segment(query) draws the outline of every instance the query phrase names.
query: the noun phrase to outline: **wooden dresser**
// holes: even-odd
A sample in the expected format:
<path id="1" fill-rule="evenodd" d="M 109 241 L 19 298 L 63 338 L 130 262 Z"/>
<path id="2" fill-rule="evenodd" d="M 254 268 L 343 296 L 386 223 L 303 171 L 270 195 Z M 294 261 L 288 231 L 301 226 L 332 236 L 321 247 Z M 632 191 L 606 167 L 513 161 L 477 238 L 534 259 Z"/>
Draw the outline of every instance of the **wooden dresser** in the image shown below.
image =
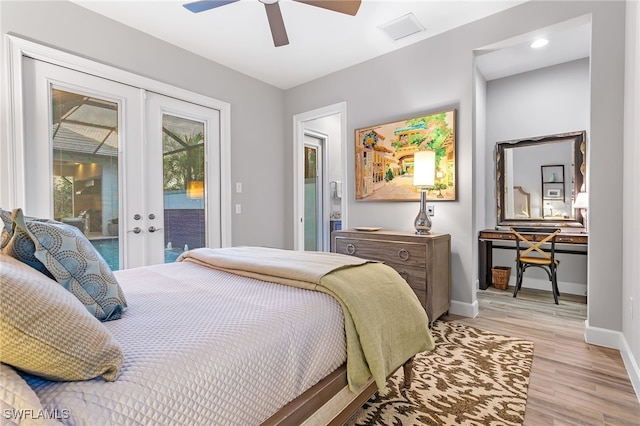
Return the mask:
<path id="1" fill-rule="evenodd" d="M 376 231 L 373 232 L 350 230 L 332 232 L 332 252 L 351 255 L 373 260 L 381 261 L 395 269 L 409 284 L 416 294 L 426 311 L 431 323 L 449 310 L 450 306 L 450 287 L 451 283 L 450 264 L 450 234 L 440 234 L 418 235 L 406 232 Z"/>

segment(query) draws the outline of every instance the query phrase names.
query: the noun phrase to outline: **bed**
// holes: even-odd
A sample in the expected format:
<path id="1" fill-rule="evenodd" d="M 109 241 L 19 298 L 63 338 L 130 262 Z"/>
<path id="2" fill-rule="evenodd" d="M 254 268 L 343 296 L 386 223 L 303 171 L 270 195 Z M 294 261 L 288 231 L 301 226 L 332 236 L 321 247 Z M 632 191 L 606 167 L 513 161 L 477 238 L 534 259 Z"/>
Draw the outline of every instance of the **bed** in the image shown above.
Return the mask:
<path id="1" fill-rule="evenodd" d="M 197 249 L 186 253 L 176 263 L 115 271 L 114 276 L 127 303 L 118 319 L 101 322 L 92 317 L 91 325 L 99 324 L 106 337 L 98 343 L 81 342 L 84 332 L 67 331 L 58 339 L 69 339 L 68 345 L 79 345 L 81 351 L 99 348 L 113 360 L 99 363 L 92 379 L 63 380 L 21 365 L 19 356 L 10 354 L 21 342 L 2 331 L 1 391 L 4 419 L 19 425 L 36 418 L 56 423 L 85 425 L 114 424 L 256 425 L 342 422 L 377 389 L 385 386 L 386 378 L 417 353 L 434 348 L 425 313 L 408 286 L 389 266 L 335 254 L 298 252 L 257 247 L 238 247 L 223 249 Z M 7 298 L 20 305 L 24 283 L 40 282 L 31 296 L 46 299 L 43 303 L 72 294 L 50 278 L 10 256 L 1 253 L 2 295 L 3 328 L 11 311 Z M 55 317 L 43 315 L 29 321 L 40 321 L 41 332 L 48 338 L 52 328 L 60 327 Z M 33 308 L 21 307 L 12 316 L 32 315 Z M 384 321 L 374 320 L 366 311 L 376 312 Z M 57 306 L 44 308 L 44 313 L 63 309 Z M 88 311 L 81 302 L 72 307 Z M 8 283 L 18 280 L 14 287 L 7 289 Z M 112 353 L 119 347 L 120 358 Z"/>

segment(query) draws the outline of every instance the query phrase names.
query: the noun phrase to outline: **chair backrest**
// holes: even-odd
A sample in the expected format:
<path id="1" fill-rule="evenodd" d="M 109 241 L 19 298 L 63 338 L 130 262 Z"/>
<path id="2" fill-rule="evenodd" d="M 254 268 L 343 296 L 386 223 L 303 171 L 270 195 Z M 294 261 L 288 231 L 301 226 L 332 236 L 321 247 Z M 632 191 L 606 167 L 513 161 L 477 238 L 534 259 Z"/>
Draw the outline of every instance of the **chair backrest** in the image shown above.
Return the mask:
<path id="1" fill-rule="evenodd" d="M 512 227 L 511 230 L 516 237 L 517 259 L 530 254 L 537 253 L 541 258 L 547 259 L 552 263 L 555 259 L 555 246 L 556 236 L 562 231 L 558 228 L 541 228 L 519 227 Z M 534 241 L 533 234 L 538 235 L 546 235 L 539 241 Z M 550 251 L 543 250 L 542 246 L 548 242 L 551 246 Z M 525 243 L 524 248 L 521 248 L 521 243 Z"/>

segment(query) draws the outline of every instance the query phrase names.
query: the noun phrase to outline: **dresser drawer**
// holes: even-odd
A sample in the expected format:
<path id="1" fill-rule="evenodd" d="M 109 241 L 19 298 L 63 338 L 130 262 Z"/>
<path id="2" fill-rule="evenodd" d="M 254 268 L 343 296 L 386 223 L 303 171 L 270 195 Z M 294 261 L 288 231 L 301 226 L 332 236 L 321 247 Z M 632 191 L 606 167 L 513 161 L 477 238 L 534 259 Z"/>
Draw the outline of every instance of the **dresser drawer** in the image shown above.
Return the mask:
<path id="1" fill-rule="evenodd" d="M 398 274 L 414 288 L 421 288 L 424 290 L 426 287 L 426 272 L 424 268 L 410 266 L 394 262 L 385 261 L 384 263 L 392 268 L 398 272 Z"/>
<path id="2" fill-rule="evenodd" d="M 388 265 L 393 267 L 399 274 L 407 282 L 414 292 L 418 297 L 422 305 L 426 307 L 426 300 L 427 288 L 426 275 L 424 270 L 419 270 L 415 268 L 409 268 L 395 267 L 392 265 Z"/>
<path id="3" fill-rule="evenodd" d="M 424 268 L 421 268 L 409 266 L 392 262 L 382 262 L 384 263 L 392 268 L 407 282 L 419 299 L 422 305 L 426 307 L 427 284 L 426 277 L 426 272 Z"/>
<path id="4" fill-rule="evenodd" d="M 413 266 L 421 268 L 424 268 L 426 264 L 426 254 L 424 245 L 396 242 L 347 238 L 336 238 L 335 243 L 335 249 L 337 253 L 352 255 L 367 259 L 383 261 L 389 264 Z"/>

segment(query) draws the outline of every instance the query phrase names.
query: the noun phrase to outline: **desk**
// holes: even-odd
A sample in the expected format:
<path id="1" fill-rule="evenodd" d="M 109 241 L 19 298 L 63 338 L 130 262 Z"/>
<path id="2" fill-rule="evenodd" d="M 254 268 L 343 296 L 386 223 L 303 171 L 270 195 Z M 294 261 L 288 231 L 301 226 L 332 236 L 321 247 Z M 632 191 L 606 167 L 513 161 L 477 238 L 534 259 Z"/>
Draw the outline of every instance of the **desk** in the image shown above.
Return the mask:
<path id="1" fill-rule="evenodd" d="M 516 238 L 510 229 L 486 229 L 479 232 L 478 243 L 479 241 L 479 255 L 478 264 L 479 272 L 478 276 L 480 289 L 486 290 L 492 283 L 492 274 L 491 270 L 493 266 L 492 251 L 495 248 L 508 249 L 515 249 L 515 246 L 499 245 L 494 246 L 494 241 L 515 241 Z M 561 233 L 556 237 L 556 253 L 578 254 L 583 255 L 587 254 L 586 250 L 573 250 L 561 247 L 564 245 L 570 245 L 586 247 L 588 243 L 588 235 L 582 228 L 562 229 Z M 532 240 L 539 241 L 546 237 L 547 234 L 534 234 L 530 234 Z"/>

